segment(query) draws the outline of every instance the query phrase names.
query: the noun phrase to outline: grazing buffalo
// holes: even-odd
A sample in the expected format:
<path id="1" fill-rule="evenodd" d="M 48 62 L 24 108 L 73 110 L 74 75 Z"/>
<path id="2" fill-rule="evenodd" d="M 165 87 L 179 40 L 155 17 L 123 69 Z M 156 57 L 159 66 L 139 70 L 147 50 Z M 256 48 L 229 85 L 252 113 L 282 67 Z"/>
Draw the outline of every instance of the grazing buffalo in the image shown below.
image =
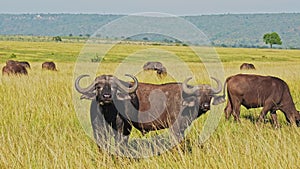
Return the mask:
<path id="1" fill-rule="evenodd" d="M 244 63 L 240 66 L 240 70 L 245 70 L 254 69 L 255 70 L 256 69 L 254 65 L 250 63 Z"/>
<path id="2" fill-rule="evenodd" d="M 51 61 L 52 62 L 44 62 L 42 65 L 42 69 L 44 70 L 48 70 L 57 71 L 55 63 Z"/>
<path id="3" fill-rule="evenodd" d="M 2 75 L 27 75 L 28 73 L 26 69 L 23 65 L 16 61 L 10 60 L 9 59 L 6 63 L 6 64 L 2 69 Z"/>
<path id="4" fill-rule="evenodd" d="M 157 62 L 148 62 L 144 64 L 143 69 L 144 70 L 155 70 L 160 78 L 163 76 L 166 76 L 167 75 L 167 71 L 165 67 L 161 64 L 163 63 Z"/>
<path id="5" fill-rule="evenodd" d="M 276 77 L 268 76 L 264 76 L 248 74 L 240 74 L 228 77 L 224 86 L 224 94 L 223 98 L 225 98 L 225 86 L 227 83 L 227 88 L 228 100 L 227 105 L 225 109 L 225 113 L 226 119 L 229 119 L 230 115 L 233 114 L 235 120 L 239 122 L 240 110 L 240 106 L 243 105 L 248 109 L 252 108 L 263 107 L 263 108 L 259 117 L 259 122 L 263 121 L 266 114 L 269 110 L 271 113 L 273 122 L 275 127 L 279 127 L 276 114 L 276 110 L 281 110 L 284 114 L 288 122 L 295 124 L 300 125 L 300 114 L 296 109 L 292 98 L 290 92 L 288 85 L 282 80 Z"/>
<path id="6" fill-rule="evenodd" d="M 31 68 L 29 62 L 25 61 L 19 61 L 11 60 L 7 60 L 6 63 L 6 65 L 15 64 L 19 64 L 25 67 L 25 68 L 29 68 L 30 69 Z"/>
<path id="7" fill-rule="evenodd" d="M 137 88 L 138 84 L 137 80 L 134 76 L 130 75 L 125 75 L 130 77 L 134 80 L 134 84 L 132 85 L 129 83 L 120 80 L 116 77 L 111 75 L 103 75 L 99 76 L 95 79 L 93 83 L 86 88 L 81 88 L 79 85 L 79 81 L 84 77 L 89 75 L 81 75 L 76 79 L 75 83 L 75 87 L 78 92 L 82 94 L 81 99 L 88 99 L 93 100 L 91 106 L 91 121 L 95 139 L 96 139 L 98 145 L 104 144 L 100 142 L 107 140 L 107 134 L 112 132 L 108 132 L 109 126 L 113 129 L 113 136 L 115 139 L 115 143 L 123 144 L 128 142 L 128 138 L 132 127 L 128 120 L 124 117 L 128 114 L 136 114 L 136 112 L 139 108 L 138 100 L 135 92 Z"/>
<path id="8" fill-rule="evenodd" d="M 24 61 L 19 61 L 19 64 L 23 65 L 25 68 L 30 69 L 31 69 L 31 67 L 29 63 L 30 62 Z"/>

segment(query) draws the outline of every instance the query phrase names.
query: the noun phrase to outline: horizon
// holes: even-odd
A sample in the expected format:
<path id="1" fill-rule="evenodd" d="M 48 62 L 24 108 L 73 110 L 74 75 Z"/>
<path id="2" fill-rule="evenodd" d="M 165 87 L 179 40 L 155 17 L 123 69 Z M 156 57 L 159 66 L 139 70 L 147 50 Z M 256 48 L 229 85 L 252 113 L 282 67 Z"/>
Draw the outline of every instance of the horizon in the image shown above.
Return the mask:
<path id="1" fill-rule="evenodd" d="M 20 13 L 10 13 L 0 12 L 1 15 L 36 15 L 41 14 L 45 15 L 56 14 L 61 14 L 84 15 L 123 15 L 125 16 L 142 14 L 144 13 L 134 13 L 130 14 L 120 13 L 92 13 L 88 12 L 84 13 L 60 12 L 50 12 L 46 13 L 40 12 L 34 12 Z M 300 12 L 258 12 L 256 13 L 218 13 L 204 14 L 200 14 L 182 15 L 173 15 L 176 16 L 205 16 L 222 15 L 257 15 L 274 14 L 300 14 Z M 167 13 L 158 12 L 154 12 L 152 13 L 156 13 L 167 14 Z M 144 12 L 146 13 L 144 14 L 150 13 L 152 12 Z M 169 15 L 172 16 L 173 14 Z"/>

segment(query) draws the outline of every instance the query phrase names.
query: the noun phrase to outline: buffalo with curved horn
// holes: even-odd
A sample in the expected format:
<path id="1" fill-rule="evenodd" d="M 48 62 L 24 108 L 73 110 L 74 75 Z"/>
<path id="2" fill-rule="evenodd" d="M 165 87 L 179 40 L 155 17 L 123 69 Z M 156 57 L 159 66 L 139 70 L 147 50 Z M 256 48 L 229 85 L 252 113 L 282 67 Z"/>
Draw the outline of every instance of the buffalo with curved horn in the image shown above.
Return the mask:
<path id="1" fill-rule="evenodd" d="M 130 85 L 112 76 L 99 76 L 91 85 L 84 89 L 79 87 L 79 80 L 86 75 L 82 75 L 77 78 L 75 82 L 75 86 L 77 91 L 83 94 L 80 98 L 90 99 L 94 99 L 91 108 L 91 116 L 92 124 L 97 123 L 97 124 L 105 122 L 111 126 L 116 132 L 117 138 L 115 139 L 121 138 L 120 133 L 128 138 L 132 125 L 144 134 L 150 131 L 158 130 L 168 128 L 172 130 L 177 138 L 183 137 L 185 129 L 197 118 L 201 115 L 207 112 L 210 108 L 210 103 L 212 98 L 217 98 L 216 94 L 220 93 L 222 89 L 222 84 L 218 79 L 212 78 L 216 81 L 218 86 L 216 89 L 208 85 L 201 84 L 196 86 L 192 86 L 187 84 L 191 78 L 188 78 L 182 83 L 151 84 L 147 83 L 138 83 L 135 77 L 131 76 L 135 82 Z M 101 120 L 94 114 L 93 116 L 93 111 L 97 111 L 97 107 L 100 107 L 100 111 L 105 117 Z M 104 128 L 93 125 L 94 132 L 96 141 L 99 140 L 96 129 Z M 113 106 L 109 109 L 104 109 L 104 107 L 109 105 Z M 111 105 L 114 96 L 116 98 Z M 112 115 L 114 120 L 110 120 Z"/>
<path id="2" fill-rule="evenodd" d="M 213 88 L 209 85 L 205 85 L 201 84 L 196 86 L 192 86 L 187 84 L 191 78 L 187 78 L 183 83 L 150 84 L 148 83 L 139 83 L 139 86 L 136 92 L 138 97 L 139 103 L 139 112 L 135 117 L 131 118 L 136 120 L 133 122 L 133 125 L 144 134 L 151 131 L 168 128 L 174 129 L 175 135 L 182 137 L 184 133 L 185 129 L 190 125 L 192 121 L 199 117 L 201 115 L 205 113 L 210 109 L 210 105 L 211 99 L 217 97 L 216 94 L 220 93 L 222 89 L 222 84 L 218 79 L 212 78 L 217 82 L 218 86 L 216 89 Z M 194 110 L 193 113 L 189 111 Z"/>
<path id="3" fill-rule="evenodd" d="M 91 112 L 91 121 L 94 135 L 99 147 L 99 145 L 103 145 L 102 141 L 107 141 L 108 134 L 113 134 L 109 136 L 115 137 L 115 143 L 123 144 L 128 142 L 128 138 L 132 127 L 130 123 L 124 116 L 124 114 L 131 114 L 138 110 L 139 106 L 137 97 L 135 93 L 138 86 L 138 81 L 134 76 L 126 74 L 126 76 L 131 77 L 134 81 L 133 85 L 130 83 L 119 80 L 117 77 L 110 75 L 102 75 L 97 77 L 92 84 L 85 88 L 81 88 L 79 84 L 80 80 L 85 77 L 88 77 L 88 75 L 80 75 L 75 81 L 75 87 L 78 92 L 82 94 L 81 99 L 92 99 Z M 109 132 L 109 128 L 113 128 L 113 132 Z"/>

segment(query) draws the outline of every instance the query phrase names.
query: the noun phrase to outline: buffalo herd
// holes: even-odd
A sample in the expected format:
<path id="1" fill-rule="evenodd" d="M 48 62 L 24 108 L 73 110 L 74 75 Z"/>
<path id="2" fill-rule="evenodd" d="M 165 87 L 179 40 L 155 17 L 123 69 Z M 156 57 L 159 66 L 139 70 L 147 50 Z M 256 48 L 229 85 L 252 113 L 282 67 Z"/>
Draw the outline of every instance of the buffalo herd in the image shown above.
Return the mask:
<path id="1" fill-rule="evenodd" d="M 6 64 L 2 69 L 2 75 L 28 75 L 28 73 L 27 69 L 31 69 L 29 62 L 25 61 L 18 61 L 12 60 L 8 60 L 7 59 Z M 55 71 L 57 71 L 56 66 L 54 62 L 45 62 L 42 64 L 42 68 L 43 70 L 45 69 Z"/>
<path id="2" fill-rule="evenodd" d="M 210 110 L 211 105 L 217 105 L 226 101 L 226 93 L 227 95 L 227 104 L 224 110 L 227 121 L 232 114 L 235 121 L 240 122 L 240 108 L 242 104 L 246 109 L 262 107 L 262 109 L 258 119 L 258 123 L 264 121 L 266 114 L 270 112 L 274 128 L 279 128 L 276 111 L 278 110 L 282 111 L 288 124 L 300 126 L 300 113 L 296 109 L 288 86 L 286 82 L 279 78 L 271 76 L 264 76 L 252 74 L 239 74 L 228 77 L 223 85 L 219 79 L 211 77 L 216 83 L 217 87 L 213 87 L 207 84 L 198 84 L 194 86 L 187 83 L 193 78 L 189 77 L 182 82 L 178 82 L 159 84 L 155 84 L 139 82 L 135 76 L 128 74 L 124 74 L 131 78 L 133 82 L 124 81 L 113 75 L 99 75 L 89 86 L 84 88 L 79 85 L 80 81 L 89 75 L 81 75 L 76 78 L 75 83 L 75 88 L 81 95 L 81 99 L 87 99 L 92 100 L 90 108 L 90 114 L 93 131 L 96 141 L 102 136 L 100 131 L 104 128 L 112 128 L 115 141 L 119 143 L 127 143 L 130 134 L 133 127 L 137 129 L 143 135 L 149 132 L 168 128 L 178 141 L 182 139 L 185 131 L 192 123 L 196 119 Z M 24 61 L 20 61 L 8 60 L 2 70 L 2 75 L 28 75 L 27 69 L 31 69 L 30 63 Z M 166 74 L 166 68 L 159 62 L 147 62 L 143 67 L 144 70 L 155 70 L 160 75 Z M 43 62 L 42 69 L 57 71 L 56 66 L 54 62 Z M 245 63 L 241 65 L 240 69 L 255 69 L 253 64 Z M 217 95 L 221 93 L 223 88 L 223 95 Z"/>
<path id="3" fill-rule="evenodd" d="M 185 130 L 191 125 L 193 121 L 209 110 L 211 105 L 217 105 L 226 101 L 226 90 L 227 92 L 227 105 L 224 110 L 227 121 L 232 114 L 235 121 L 240 122 L 240 108 L 242 104 L 246 109 L 263 107 L 258 120 L 258 124 L 263 121 L 267 113 L 270 111 L 274 128 L 280 127 L 277 120 L 276 110 L 281 110 L 284 114 L 288 123 L 295 125 L 300 126 L 300 113 L 296 110 L 288 85 L 282 80 L 276 77 L 250 74 L 238 74 L 227 78 L 223 86 L 219 79 L 211 77 L 217 84 L 216 88 L 206 84 L 199 84 L 195 86 L 187 84 L 192 78 L 187 78 L 181 83 L 177 82 L 160 84 L 155 84 L 138 82 L 137 77 L 127 74 L 125 75 L 132 78 L 133 82 L 129 82 L 123 81 L 112 75 L 104 75 L 98 76 L 87 88 L 82 88 L 79 84 L 81 79 L 89 75 L 79 75 L 75 81 L 75 89 L 81 94 L 81 99 L 87 99 L 92 100 L 90 111 L 91 122 L 96 141 L 102 136 L 99 132 L 108 126 L 113 129 L 114 133 L 115 141 L 119 143 L 126 143 L 133 127 L 137 129 L 143 135 L 148 132 L 168 128 L 178 141 L 183 138 Z M 218 95 L 223 90 L 223 95 Z M 106 123 L 106 127 L 102 126 Z"/>

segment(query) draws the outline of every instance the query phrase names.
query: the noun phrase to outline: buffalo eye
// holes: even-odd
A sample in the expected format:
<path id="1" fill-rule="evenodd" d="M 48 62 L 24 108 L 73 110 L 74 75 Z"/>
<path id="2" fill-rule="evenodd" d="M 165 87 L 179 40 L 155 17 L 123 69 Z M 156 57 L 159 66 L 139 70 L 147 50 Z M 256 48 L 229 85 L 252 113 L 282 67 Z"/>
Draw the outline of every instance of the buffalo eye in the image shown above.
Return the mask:
<path id="1" fill-rule="evenodd" d="M 122 96 L 120 97 L 124 96 L 124 93 L 123 93 L 118 90 L 117 89 L 116 95 L 118 96 Z"/>
<path id="2" fill-rule="evenodd" d="M 97 91 L 98 90 L 102 90 L 102 87 L 100 86 L 96 86 Z"/>

